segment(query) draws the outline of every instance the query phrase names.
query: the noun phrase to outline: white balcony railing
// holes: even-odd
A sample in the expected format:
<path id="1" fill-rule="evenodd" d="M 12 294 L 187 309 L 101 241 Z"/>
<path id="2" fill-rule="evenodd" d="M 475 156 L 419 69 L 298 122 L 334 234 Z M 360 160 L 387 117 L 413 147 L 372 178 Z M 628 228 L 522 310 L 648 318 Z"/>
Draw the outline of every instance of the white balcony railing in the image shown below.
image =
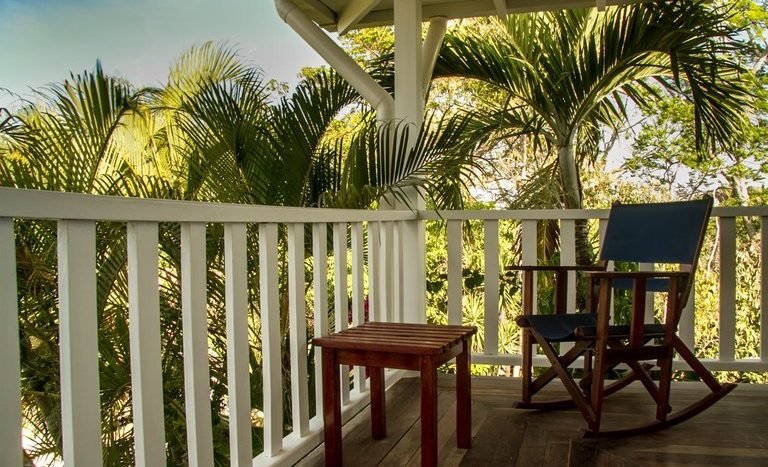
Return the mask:
<path id="1" fill-rule="evenodd" d="M 136 465 L 165 465 L 165 444 L 160 341 L 158 228 L 161 223 L 180 224 L 182 321 L 184 384 L 189 465 L 213 465 L 206 285 L 206 226 L 223 225 L 229 430 L 231 465 L 285 465 L 299 460 L 322 441 L 321 385 L 310 387 L 306 357 L 306 326 L 310 323 L 316 336 L 347 327 L 350 309 L 353 324 L 363 322 L 366 296 L 371 320 L 402 321 L 407 307 L 402 291 L 402 268 L 414 259 L 402 258 L 402 232 L 412 231 L 405 223 L 446 221 L 447 322 L 458 323 L 462 321 L 462 221 L 479 220 L 483 225 L 485 278 L 500 276 L 499 222 L 514 221 L 520 228 L 523 263 L 536 263 L 537 222 L 542 219 L 560 220 L 562 263 L 574 261 L 576 219 L 605 219 L 607 211 L 476 211 L 444 212 L 374 211 L 286 208 L 118 198 L 0 188 L 0 376 L 0 465 L 21 465 L 20 368 L 18 296 L 14 221 L 45 218 L 57 222 L 58 302 L 63 449 L 65 465 L 102 465 L 96 297 L 96 222 L 117 222 L 126 224 L 132 409 Z M 767 240 L 768 207 L 752 208 L 716 208 L 714 215 L 719 219 L 720 289 L 719 359 L 706 361 L 715 370 L 768 371 L 768 352 L 761 348 L 760 359 L 735 360 L 736 324 L 736 217 L 760 217 L 763 245 Z M 283 388 L 280 313 L 259 313 L 262 352 L 264 452 L 251 459 L 251 408 L 248 323 L 249 313 L 247 247 L 248 229 L 258 229 L 259 310 L 280 310 L 279 271 L 287 271 L 288 349 L 291 356 L 290 388 Z M 484 351 L 473 357 L 473 363 L 516 365 L 521 359 L 517 352 L 499 352 L 499 287 L 491 286 L 484 291 Z M 364 371 L 353 370 L 350 384 L 342 385 L 345 417 L 351 416 L 368 403 Z M 328 322 L 328 226 L 332 229 L 333 324 Z M 292 431 L 284 437 L 283 393 L 290 391 Z M 680 332 L 686 341 L 694 342 L 693 313 L 687 313 Z M 306 304 L 305 274 L 312 273 L 313 303 Z M 768 317 L 760 313 L 761 342 L 768 340 Z M 768 277 L 766 261 L 762 261 L 759 279 L 764 291 Z M 308 409 L 311 391 L 317 395 L 315 415 Z M 286 245 L 287 260 L 281 264 L 278 243 Z M 768 301 L 761 293 L 760 310 L 768 310 Z M 305 251 L 310 247 L 312 260 L 305 261 Z M 304 236 L 311 229 L 311 248 Z M 318 358 L 314 371 L 321 371 Z"/>

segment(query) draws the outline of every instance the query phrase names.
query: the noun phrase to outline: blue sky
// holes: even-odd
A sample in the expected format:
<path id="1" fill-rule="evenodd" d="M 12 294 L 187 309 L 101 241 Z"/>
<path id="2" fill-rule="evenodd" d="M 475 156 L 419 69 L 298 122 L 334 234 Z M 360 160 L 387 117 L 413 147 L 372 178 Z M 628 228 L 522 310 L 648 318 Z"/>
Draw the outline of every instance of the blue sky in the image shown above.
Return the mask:
<path id="1" fill-rule="evenodd" d="M 237 46 L 245 60 L 263 68 L 266 77 L 294 83 L 298 72 L 304 66 L 316 66 L 325 62 L 308 46 L 277 15 L 272 0 L 0 0 L 0 87 L 27 96 L 30 88 L 38 88 L 48 83 L 61 81 L 73 71 L 91 70 L 98 58 L 107 72 L 121 76 L 138 86 L 162 84 L 165 80 L 169 66 L 180 54 L 191 46 L 208 40 L 225 41 Z M 0 105 L 9 104 L 8 96 L 0 95 Z"/>

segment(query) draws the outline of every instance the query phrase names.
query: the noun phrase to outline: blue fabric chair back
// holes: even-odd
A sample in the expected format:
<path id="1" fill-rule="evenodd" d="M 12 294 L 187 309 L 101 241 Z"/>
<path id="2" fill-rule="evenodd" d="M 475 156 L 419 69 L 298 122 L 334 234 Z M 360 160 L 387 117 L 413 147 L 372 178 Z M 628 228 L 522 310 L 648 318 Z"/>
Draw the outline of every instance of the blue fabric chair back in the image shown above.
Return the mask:
<path id="1" fill-rule="evenodd" d="M 632 204 L 616 204 L 611 209 L 604 239 L 600 254 L 600 261 L 619 261 L 653 263 L 695 264 L 712 206 L 712 198 L 707 196 L 699 200 L 664 203 Z"/>

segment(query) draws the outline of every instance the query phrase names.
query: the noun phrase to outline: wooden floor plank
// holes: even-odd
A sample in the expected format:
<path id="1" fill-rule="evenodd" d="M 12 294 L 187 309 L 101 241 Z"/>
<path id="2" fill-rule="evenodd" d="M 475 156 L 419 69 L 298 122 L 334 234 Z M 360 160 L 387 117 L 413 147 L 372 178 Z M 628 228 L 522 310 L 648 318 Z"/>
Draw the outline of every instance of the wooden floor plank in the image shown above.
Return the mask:
<path id="1" fill-rule="evenodd" d="M 632 467 L 661 465 L 670 466 L 768 466 L 768 404 L 768 386 L 743 384 L 707 411 L 681 424 L 657 433 L 614 440 L 587 440 L 580 436 L 585 423 L 576 409 L 557 411 L 528 411 L 513 408 L 514 402 L 520 398 L 520 380 L 511 378 L 477 377 L 472 379 L 472 450 L 456 448 L 455 419 L 455 386 L 453 374 L 438 377 L 438 398 L 439 422 L 438 445 L 439 465 L 447 467 L 466 466 L 599 466 Z M 405 378 L 387 391 L 387 439 L 377 441 L 371 440 L 369 412 L 365 410 L 345 426 L 343 443 L 344 465 L 357 467 L 374 465 L 398 467 L 420 465 L 419 383 L 417 378 Z M 638 414 L 653 417 L 655 405 L 640 386 L 628 388 L 606 400 L 604 414 L 606 427 L 636 422 Z M 708 391 L 702 383 L 674 382 L 672 389 L 672 404 L 683 405 L 696 400 Z M 315 453 L 298 464 L 304 467 L 322 466 L 322 445 Z M 564 390 L 556 384 L 541 392 L 555 398 L 565 397 Z"/>

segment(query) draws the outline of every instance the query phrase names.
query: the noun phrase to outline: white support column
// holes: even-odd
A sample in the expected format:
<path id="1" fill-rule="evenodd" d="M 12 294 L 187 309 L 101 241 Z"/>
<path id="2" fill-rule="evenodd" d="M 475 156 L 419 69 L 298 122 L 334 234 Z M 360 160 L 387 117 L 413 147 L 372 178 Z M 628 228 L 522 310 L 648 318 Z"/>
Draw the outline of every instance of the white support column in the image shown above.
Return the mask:
<path id="1" fill-rule="evenodd" d="M 499 224 L 498 220 L 486 220 L 484 223 L 484 250 L 485 272 L 485 316 L 484 321 L 485 327 L 484 344 L 484 353 L 488 355 L 494 355 L 498 353 L 499 306 Z"/>
<path id="2" fill-rule="evenodd" d="M 262 346 L 264 430 L 264 452 L 267 457 L 273 457 L 282 449 L 283 435 L 282 376 L 279 294 L 278 279 L 278 224 L 259 224 L 259 231 L 260 310 Z"/>
<path id="3" fill-rule="evenodd" d="M 462 276 L 462 220 L 447 220 L 447 287 L 448 323 L 454 325 L 460 325 L 462 321 L 463 308 L 462 299 L 463 285 Z"/>
<path id="4" fill-rule="evenodd" d="M 395 120 L 401 124 L 411 126 L 408 145 L 412 147 L 422 123 L 424 114 L 421 34 L 422 0 L 394 0 L 395 57 Z M 403 309 L 403 320 L 407 322 L 426 322 L 426 265 L 425 246 L 426 238 L 424 221 L 404 221 L 401 226 L 401 245 L 404 262 L 401 266 Z M 415 190 L 409 190 L 407 194 L 412 209 L 424 209 L 424 201 Z"/>
<path id="5" fill-rule="evenodd" d="M 335 322 L 335 332 L 339 332 L 348 328 L 349 306 L 347 291 L 347 223 L 333 223 L 334 274 L 334 290 Z M 346 405 L 349 401 L 349 366 L 343 364 L 340 368 L 341 388 L 341 402 Z"/>
<path id="6" fill-rule="evenodd" d="M 327 278 L 327 223 L 313 224 L 313 275 L 314 297 L 314 337 L 322 337 L 328 335 L 328 301 Z M 316 416 L 322 421 L 323 413 L 322 370 L 322 359 L 320 348 L 315 348 L 314 356 L 315 368 L 315 388 Z"/>
<path id="7" fill-rule="evenodd" d="M 16 251 L 13 220 L 8 218 L 0 218 L 0 356 L 0 375 L 3 375 L 4 381 L 0 386 L 0 465 L 21 467 L 23 462 L 22 449 L 22 418 L 21 411 L 19 323 L 17 297 Z"/>
<path id="8" fill-rule="evenodd" d="M 68 466 L 83 465 L 93 466 L 102 465 L 98 336 L 98 328 L 96 302 L 96 280 L 95 223 L 91 221 L 65 221 L 58 222 L 58 253 L 61 389 L 61 399 L 64 464 Z"/>
<path id="9" fill-rule="evenodd" d="M 362 225 L 359 221 L 351 224 L 350 228 L 351 232 L 351 258 L 352 280 L 352 317 L 353 325 L 357 326 L 364 323 L 364 292 L 363 259 L 364 255 Z M 354 381 L 355 389 L 360 393 L 365 392 L 366 388 L 365 366 L 357 366 L 354 370 Z"/>
<path id="10" fill-rule="evenodd" d="M 720 275 L 719 340 L 719 358 L 723 361 L 733 361 L 735 357 L 735 336 L 736 310 L 735 306 L 736 284 L 736 219 L 732 217 L 720 217 L 720 262 L 721 268 Z"/>
<path id="11" fill-rule="evenodd" d="M 234 467 L 248 467 L 252 465 L 252 445 L 249 352 L 249 319 L 247 272 L 247 224 L 224 224 L 225 246 L 225 289 L 227 352 L 227 376 L 228 384 L 230 444 L 230 464 Z"/>
<path id="12" fill-rule="evenodd" d="M 304 224 L 297 223 L 287 225 L 289 306 L 289 332 L 291 359 L 291 383 L 293 431 L 300 437 L 304 437 L 309 431 L 308 386 L 307 370 L 306 311 L 304 264 Z"/>
<path id="13" fill-rule="evenodd" d="M 184 223 L 181 227 L 182 304 L 183 349 L 185 382 L 185 400 L 187 423 L 187 441 L 189 461 L 190 466 L 208 466 L 213 464 L 213 449 L 210 392 L 210 380 L 207 342 L 208 344 L 206 281 L 207 277 L 206 252 L 206 227 L 204 223 Z"/>
<path id="14" fill-rule="evenodd" d="M 127 230 L 129 318 L 132 401 L 135 445 L 135 466 L 150 466 L 166 464 L 165 449 L 163 389 L 162 382 L 160 321 L 158 272 L 159 268 L 158 241 L 158 227 L 156 223 L 142 222 L 128 223 Z"/>

